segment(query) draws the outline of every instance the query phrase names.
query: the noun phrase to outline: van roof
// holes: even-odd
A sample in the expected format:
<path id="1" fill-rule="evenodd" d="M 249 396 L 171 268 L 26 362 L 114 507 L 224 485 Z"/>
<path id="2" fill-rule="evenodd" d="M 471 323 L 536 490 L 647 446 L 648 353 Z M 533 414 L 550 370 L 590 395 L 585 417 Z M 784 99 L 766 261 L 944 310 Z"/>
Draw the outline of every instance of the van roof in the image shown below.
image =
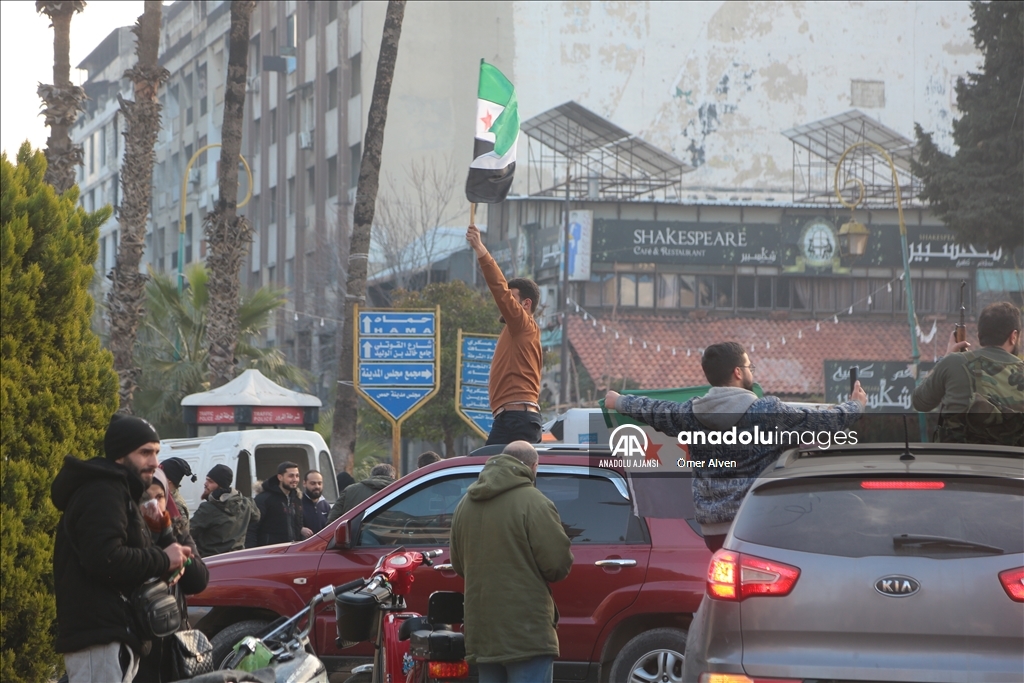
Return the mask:
<path id="1" fill-rule="evenodd" d="M 255 444 L 279 444 L 298 443 L 312 445 L 317 448 L 327 449 L 327 445 L 320 434 L 315 431 L 295 429 L 249 429 L 240 431 L 229 431 L 210 436 L 202 437 L 167 439 L 160 441 L 163 448 L 177 451 L 200 448 L 208 444 L 240 446 Z"/>

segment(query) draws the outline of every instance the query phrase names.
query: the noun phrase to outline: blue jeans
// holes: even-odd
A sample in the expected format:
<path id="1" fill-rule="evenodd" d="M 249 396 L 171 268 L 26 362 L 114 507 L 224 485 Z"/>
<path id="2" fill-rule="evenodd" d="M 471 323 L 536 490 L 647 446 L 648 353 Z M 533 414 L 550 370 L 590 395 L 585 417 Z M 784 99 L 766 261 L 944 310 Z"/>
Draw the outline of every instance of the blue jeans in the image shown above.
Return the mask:
<path id="1" fill-rule="evenodd" d="M 479 683 L 551 683 L 553 679 L 553 656 L 542 656 L 526 660 L 499 664 L 494 663 L 478 664 Z"/>

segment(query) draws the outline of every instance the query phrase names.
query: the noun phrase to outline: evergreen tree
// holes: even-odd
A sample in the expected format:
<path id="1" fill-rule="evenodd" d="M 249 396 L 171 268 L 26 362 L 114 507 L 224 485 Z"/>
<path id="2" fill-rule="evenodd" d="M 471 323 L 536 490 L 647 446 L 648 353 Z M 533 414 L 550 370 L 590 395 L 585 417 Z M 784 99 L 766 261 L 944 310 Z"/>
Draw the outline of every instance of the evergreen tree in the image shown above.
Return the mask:
<path id="1" fill-rule="evenodd" d="M 947 155 L 936 147 L 930 133 L 925 133 L 919 125 L 915 126 L 920 152 L 912 171 L 925 183 L 921 195 L 962 242 L 982 245 L 989 249 L 1016 249 L 1024 243 L 1024 105 L 1024 2 L 983 2 L 975 1 L 970 4 L 975 22 L 972 31 L 975 46 L 985 55 L 982 71 L 959 80 L 956 87 L 957 105 L 963 116 L 953 122 L 953 138 L 957 148 L 955 155 Z"/>
<path id="2" fill-rule="evenodd" d="M 44 681 L 58 673 L 59 658 L 54 652 L 55 616 L 52 563 L 53 540 L 59 515 L 49 499 L 50 485 L 67 454 L 87 459 L 100 454 L 105 427 L 118 404 L 117 379 L 109 352 L 103 350 L 89 323 L 94 303 L 88 292 L 98 251 L 98 228 L 110 215 L 109 207 L 90 214 L 77 207 L 78 193 L 76 186 L 59 196 L 44 179 L 47 167 L 43 153 L 31 150 L 27 142 L 19 151 L 16 166 L 2 155 L 0 216 L 2 229 L 0 274 L 2 370 L 0 377 L 0 531 L 2 535 L 0 606 L 2 625 L 0 681 Z"/>

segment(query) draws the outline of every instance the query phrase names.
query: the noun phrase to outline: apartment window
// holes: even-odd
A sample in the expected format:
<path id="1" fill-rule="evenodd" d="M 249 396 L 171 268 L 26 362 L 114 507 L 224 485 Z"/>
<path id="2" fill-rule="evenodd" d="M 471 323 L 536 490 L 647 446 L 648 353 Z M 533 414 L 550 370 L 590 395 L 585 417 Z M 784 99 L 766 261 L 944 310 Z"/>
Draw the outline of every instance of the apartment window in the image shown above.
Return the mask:
<path id="1" fill-rule="evenodd" d="M 303 130 L 309 132 L 314 131 L 316 126 L 316 111 L 314 94 L 311 92 L 304 97 L 302 105 L 304 121 Z"/>
<path id="2" fill-rule="evenodd" d="M 101 237 L 99 241 L 99 272 L 104 275 L 108 272 L 107 263 L 106 237 Z"/>
<path id="3" fill-rule="evenodd" d="M 350 58 L 350 67 L 349 71 L 350 85 L 349 97 L 355 97 L 361 93 L 361 53 L 358 53 Z"/>
<path id="4" fill-rule="evenodd" d="M 95 172 L 95 132 L 89 136 L 89 150 L 88 154 L 89 158 L 89 173 L 91 174 Z"/>
<path id="5" fill-rule="evenodd" d="M 270 189 L 270 205 L 269 210 L 270 218 L 269 222 L 272 224 L 276 223 L 276 219 L 278 211 L 277 192 L 276 186 Z"/>
<path id="6" fill-rule="evenodd" d="M 307 206 L 312 206 L 315 202 L 316 186 L 315 171 L 315 167 L 309 167 L 306 172 L 307 178 L 307 184 L 305 196 Z"/>
<path id="7" fill-rule="evenodd" d="M 358 143 L 350 147 L 350 188 L 354 188 L 358 186 L 358 180 L 361 162 L 361 143 Z"/>
<path id="8" fill-rule="evenodd" d="M 120 133 L 118 123 L 118 114 L 115 112 L 114 120 L 112 124 L 113 146 L 113 157 L 115 161 L 118 159 L 119 153 L 119 141 Z"/>
<path id="9" fill-rule="evenodd" d="M 338 104 L 338 70 L 334 69 L 327 74 L 327 109 L 329 110 L 337 108 Z"/>
<path id="10" fill-rule="evenodd" d="M 252 139 L 257 149 L 257 154 L 261 144 L 261 119 L 255 119 L 252 123 Z"/>
<path id="11" fill-rule="evenodd" d="M 287 184 L 287 209 L 288 215 L 294 215 L 295 211 L 296 196 L 295 198 L 296 185 L 295 178 L 293 177 L 288 179 Z"/>
<path id="12" fill-rule="evenodd" d="M 258 34 L 251 39 L 249 48 L 250 62 L 249 72 L 254 75 L 260 74 L 261 62 L 260 34 Z"/>
<path id="13" fill-rule="evenodd" d="M 313 1 L 308 1 L 306 4 L 307 28 L 307 36 L 311 37 L 315 36 L 317 28 L 317 20 L 316 22 L 317 14 L 316 9 L 317 3 Z"/>
<path id="14" fill-rule="evenodd" d="M 277 118 L 277 108 L 271 110 L 270 115 L 270 127 L 271 131 L 270 138 L 270 144 L 276 144 L 278 135 Z"/>
<path id="15" fill-rule="evenodd" d="M 197 68 L 198 76 L 198 86 L 200 102 L 200 116 L 207 114 L 207 64 L 203 63 Z"/>
<path id="16" fill-rule="evenodd" d="M 287 124 L 288 126 L 287 133 L 291 134 L 296 132 L 297 120 L 297 103 L 294 95 L 288 98 L 288 120 Z"/>
<path id="17" fill-rule="evenodd" d="M 112 202 L 111 202 L 116 212 L 119 208 L 119 192 L 120 188 L 119 173 L 115 173 L 111 182 Z"/>
<path id="18" fill-rule="evenodd" d="M 199 155 L 197 159 L 197 164 L 202 167 L 205 167 L 207 163 L 207 151 L 202 151 Z M 206 135 L 204 135 L 199 138 L 198 143 L 200 150 L 208 144 L 208 139 Z"/>
<path id="19" fill-rule="evenodd" d="M 293 13 L 287 16 L 286 25 L 286 46 L 294 48 L 297 44 L 297 27 L 295 14 Z"/>
<path id="20" fill-rule="evenodd" d="M 192 214 L 186 215 L 185 244 L 185 254 L 183 263 L 187 264 L 192 262 L 192 252 L 193 227 Z"/>
<path id="21" fill-rule="evenodd" d="M 338 19 L 338 2 L 327 2 L 327 22 L 329 23 Z"/>
<path id="22" fill-rule="evenodd" d="M 99 129 L 100 140 L 99 142 L 100 152 L 100 168 L 105 167 L 107 163 L 107 128 L 105 125 Z"/>
<path id="23" fill-rule="evenodd" d="M 338 194 L 338 159 L 336 155 L 331 157 L 327 161 L 327 172 L 328 176 L 327 183 L 327 197 L 332 198 Z"/>

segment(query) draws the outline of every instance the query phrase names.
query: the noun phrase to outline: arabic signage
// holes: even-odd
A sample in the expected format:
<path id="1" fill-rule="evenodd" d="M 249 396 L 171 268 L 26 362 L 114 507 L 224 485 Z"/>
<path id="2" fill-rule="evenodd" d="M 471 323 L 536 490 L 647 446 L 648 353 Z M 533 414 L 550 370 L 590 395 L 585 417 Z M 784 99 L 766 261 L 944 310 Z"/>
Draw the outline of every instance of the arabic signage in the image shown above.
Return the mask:
<path id="1" fill-rule="evenodd" d="M 840 255 L 838 247 L 838 226 L 849 219 L 848 214 L 785 215 L 779 224 L 729 223 L 593 219 L 593 262 L 610 263 L 651 263 L 709 265 L 759 265 L 780 267 L 785 273 L 827 274 L 849 273 L 852 266 L 902 268 L 902 253 L 898 227 L 894 225 L 871 225 L 866 254 L 855 258 Z M 952 232 L 936 226 L 907 226 L 909 258 L 912 265 L 946 268 L 1012 268 L 1013 254 L 1003 249 L 989 250 L 972 245 L 958 245 Z M 559 252 L 554 229 L 539 233 L 535 264 L 538 269 L 557 266 Z"/>
<path id="2" fill-rule="evenodd" d="M 358 393 L 397 426 L 438 390 L 438 324 L 440 309 L 434 311 L 357 310 L 358 325 L 355 331 L 355 348 L 359 350 L 355 362 L 355 387 Z"/>
<path id="3" fill-rule="evenodd" d="M 316 422 L 318 410 L 314 408 L 271 406 L 200 406 L 195 409 L 195 419 L 186 422 L 197 424 L 207 425 L 230 424 L 273 425 L 304 425 Z M 307 415 L 307 411 L 312 411 L 311 415 Z"/>
<path id="4" fill-rule="evenodd" d="M 913 391 L 916 385 L 912 364 L 901 361 L 843 360 L 824 360 L 825 402 L 830 403 L 841 403 L 849 400 L 849 368 L 855 365 L 858 369 L 858 378 L 868 397 L 866 409 L 866 413 L 899 413 L 911 411 Z M 922 379 L 936 364 L 923 362 L 918 365 Z"/>
<path id="5" fill-rule="evenodd" d="M 457 411 L 463 419 L 473 426 L 485 439 L 493 426 L 493 417 L 491 413 L 488 386 L 490 369 L 497 343 L 497 335 L 466 334 L 460 329 L 458 333 L 458 348 L 456 390 L 456 403 Z"/>

